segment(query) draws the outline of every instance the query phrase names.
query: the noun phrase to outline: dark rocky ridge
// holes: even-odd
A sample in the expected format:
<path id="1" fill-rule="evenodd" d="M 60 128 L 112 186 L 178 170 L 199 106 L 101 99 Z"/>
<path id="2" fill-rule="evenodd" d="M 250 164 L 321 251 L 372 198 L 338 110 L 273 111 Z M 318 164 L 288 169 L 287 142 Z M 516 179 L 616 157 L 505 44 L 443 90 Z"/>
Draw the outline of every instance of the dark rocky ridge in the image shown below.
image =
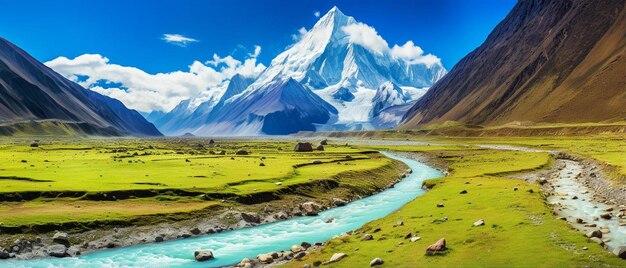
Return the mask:
<path id="1" fill-rule="evenodd" d="M 42 120 L 51 121 L 57 121 L 70 126 L 81 126 L 73 128 L 79 131 L 89 129 L 88 134 L 117 135 L 160 136 L 161 134 L 153 125 L 145 120 L 137 111 L 128 109 L 119 101 L 86 89 L 55 72 L 32 57 L 27 53 L 5 39 L 0 38 L 0 123 L 5 127 L 17 123 L 29 122 L 33 125 Z M 11 134 L 10 130 L 1 133 Z"/>
<path id="2" fill-rule="evenodd" d="M 587 122 L 617 121 L 626 119 L 626 62 L 623 57 L 626 46 L 626 20 L 623 0 L 590 1 L 580 0 L 521 0 L 493 31 L 482 45 L 462 59 L 447 75 L 433 86 L 404 116 L 402 128 L 407 129 L 450 120 L 476 125 L 500 125 L 515 121 L 552 122 L 565 122 L 570 123 Z"/>

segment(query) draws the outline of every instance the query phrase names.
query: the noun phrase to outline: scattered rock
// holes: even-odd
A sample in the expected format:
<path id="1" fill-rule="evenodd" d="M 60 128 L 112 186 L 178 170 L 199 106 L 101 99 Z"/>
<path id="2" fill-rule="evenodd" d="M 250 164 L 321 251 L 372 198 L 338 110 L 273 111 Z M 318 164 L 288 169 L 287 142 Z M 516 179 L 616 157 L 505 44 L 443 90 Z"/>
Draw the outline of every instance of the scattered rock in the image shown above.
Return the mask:
<path id="1" fill-rule="evenodd" d="M 468 193 L 467 190 L 463 190 L 459 193 L 462 194 L 467 194 Z"/>
<path id="2" fill-rule="evenodd" d="M 214 258 L 212 251 L 208 250 L 200 250 L 194 252 L 194 256 L 196 261 L 205 261 L 210 260 Z"/>
<path id="3" fill-rule="evenodd" d="M 378 258 L 374 258 L 370 263 L 370 267 L 376 266 L 379 265 L 381 265 L 385 262 L 382 259 L 377 257 Z"/>
<path id="4" fill-rule="evenodd" d="M 404 225 L 403 221 L 398 221 L 395 226 L 403 226 Z"/>
<path id="5" fill-rule="evenodd" d="M 322 145 L 320 145 L 315 148 L 320 151 L 324 151 L 324 146 Z"/>
<path id="6" fill-rule="evenodd" d="M 583 226 L 588 227 L 597 227 L 597 225 L 595 224 L 586 224 Z"/>
<path id="7" fill-rule="evenodd" d="M 591 240 L 602 246 L 604 246 L 604 241 L 601 239 L 597 237 L 591 237 L 590 240 Z"/>
<path id="8" fill-rule="evenodd" d="M 328 141 L 325 139 L 321 141 L 320 144 L 321 145 L 328 145 Z"/>
<path id="9" fill-rule="evenodd" d="M 614 254 L 622 259 L 626 259 L 626 246 L 619 246 L 615 248 L 614 247 L 613 254 Z"/>
<path id="10" fill-rule="evenodd" d="M 249 152 L 245 150 L 238 150 L 236 153 L 236 155 L 249 155 Z"/>
<path id="11" fill-rule="evenodd" d="M 309 216 L 313 216 L 317 215 L 320 211 L 322 207 L 322 206 L 314 202 L 306 202 L 301 205 L 301 209 L 304 214 L 305 215 Z"/>
<path id="12" fill-rule="evenodd" d="M 259 262 L 267 264 L 270 263 L 272 263 L 274 259 L 271 254 L 261 254 L 257 256 L 257 258 L 259 261 Z"/>
<path id="13" fill-rule="evenodd" d="M 344 258 L 348 256 L 347 254 L 343 253 L 336 253 L 332 255 L 328 263 L 331 263 L 339 261 Z"/>
<path id="14" fill-rule="evenodd" d="M 426 255 L 432 255 L 438 253 L 436 252 L 441 252 L 446 250 L 446 243 L 445 238 L 441 238 L 441 239 L 436 242 L 436 243 L 429 245 L 427 249 L 426 250 Z"/>
<path id="15" fill-rule="evenodd" d="M 373 231 L 373 233 L 377 233 L 377 232 L 381 231 L 381 228 L 375 228 Z"/>
<path id="16" fill-rule="evenodd" d="M 258 165 L 260 166 L 264 166 L 266 165 L 262 162 Z"/>
<path id="17" fill-rule="evenodd" d="M 606 234 L 612 232 L 607 228 L 603 228 L 601 230 L 600 228 L 600 232 L 603 234 Z"/>
<path id="18" fill-rule="evenodd" d="M 32 142 L 30 145 L 30 147 L 39 147 L 39 144 L 36 142 Z"/>
<path id="19" fill-rule="evenodd" d="M 373 240 L 373 235 L 369 234 L 365 234 L 363 238 L 364 241 Z"/>
<path id="20" fill-rule="evenodd" d="M 244 221 L 252 223 L 260 223 L 260 217 L 258 214 L 254 213 L 249 213 L 243 212 L 245 213 L 241 213 L 241 216 Z"/>
<path id="21" fill-rule="evenodd" d="M 585 223 L 584 222 L 584 220 L 580 218 L 577 218 L 576 221 L 576 223 L 581 224 Z"/>
<path id="22" fill-rule="evenodd" d="M 336 206 L 345 206 L 347 203 L 348 202 L 344 200 L 339 198 L 332 198 L 332 203 Z"/>
<path id="23" fill-rule="evenodd" d="M 164 237 L 162 236 L 156 236 L 154 240 L 156 241 L 154 242 L 162 242 L 164 241 Z"/>
<path id="24" fill-rule="evenodd" d="M 585 234 L 586 237 L 591 238 L 593 237 L 602 238 L 602 232 L 599 230 L 593 230 L 595 231 L 591 231 Z"/>
<path id="25" fill-rule="evenodd" d="M 67 248 L 65 245 L 61 244 L 55 244 L 57 245 L 52 245 L 47 248 L 46 251 L 47 252 L 49 256 L 61 258 L 63 257 L 67 257 L 68 256 L 67 252 Z"/>
<path id="26" fill-rule="evenodd" d="M 292 257 L 295 259 L 300 259 L 304 257 L 304 255 L 305 257 L 307 253 L 304 251 L 302 251 L 297 253 Z"/>
<path id="27" fill-rule="evenodd" d="M 514 187 L 513 189 L 514 191 L 518 191 L 518 187 Z"/>
<path id="28" fill-rule="evenodd" d="M 194 235 L 199 235 L 201 233 L 200 229 L 196 227 L 196 228 L 191 229 L 190 232 L 191 233 Z"/>
<path id="29" fill-rule="evenodd" d="M 56 232 L 53 236 L 53 242 L 64 245 L 67 247 L 70 245 L 69 238 L 68 234 L 64 232 Z"/>
<path id="30" fill-rule="evenodd" d="M 300 142 L 295 145 L 294 150 L 296 152 L 311 152 L 313 151 L 313 147 L 311 143 L 307 142 Z"/>
<path id="31" fill-rule="evenodd" d="M 481 226 L 485 225 L 485 223 L 483 219 L 481 219 L 473 223 L 473 226 Z"/>
<path id="32" fill-rule="evenodd" d="M 581 248 L 584 250 L 588 250 L 588 247 L 584 246 L 586 247 Z"/>
<path id="33" fill-rule="evenodd" d="M 298 253 L 305 250 L 304 248 L 298 245 L 295 245 L 291 246 L 291 251 L 294 253 Z"/>
<path id="34" fill-rule="evenodd" d="M 439 207 L 444 207 L 444 204 L 442 203 L 440 203 L 435 206 L 438 207 L 441 208 Z"/>
<path id="35" fill-rule="evenodd" d="M 410 242 L 415 242 L 420 240 L 422 238 L 420 237 L 411 237 L 410 240 Z"/>
<path id="36" fill-rule="evenodd" d="M 607 220 L 612 218 L 612 215 L 609 213 L 604 213 L 606 214 L 601 214 L 600 217 L 604 219 L 608 219 Z"/>
<path id="37" fill-rule="evenodd" d="M 412 237 L 412 233 L 409 233 L 405 235 L 404 238 L 404 239 L 408 239 Z"/>

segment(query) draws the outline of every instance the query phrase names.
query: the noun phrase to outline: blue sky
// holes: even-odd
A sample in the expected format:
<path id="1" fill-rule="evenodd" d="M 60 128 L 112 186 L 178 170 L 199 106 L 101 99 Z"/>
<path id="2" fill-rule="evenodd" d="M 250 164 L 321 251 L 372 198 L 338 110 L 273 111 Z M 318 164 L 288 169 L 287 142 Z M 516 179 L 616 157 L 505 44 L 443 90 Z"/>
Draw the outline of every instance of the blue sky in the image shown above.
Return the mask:
<path id="1" fill-rule="evenodd" d="M 444 65 L 449 69 L 462 57 L 481 43 L 495 26 L 516 3 L 512 0 L 456 0 L 380 1 L 365 0 L 353 1 L 322 1 L 318 0 L 290 1 L 242 1 L 212 0 L 208 1 L 176 0 L 152 0 L 146 1 L 100 0 L 88 1 L 76 0 L 48 1 L 25 1 L 3 1 L 0 11 L 0 36 L 12 41 L 43 62 L 62 56 L 71 58 L 87 53 L 96 53 L 109 58 L 112 63 L 139 68 L 150 73 L 184 70 L 195 60 L 209 60 L 214 53 L 241 58 L 254 50 L 254 44 L 263 47 L 258 61 L 266 65 L 292 41 L 291 35 L 302 27 L 309 29 L 318 19 L 313 15 L 317 10 L 322 15 L 336 4 L 345 13 L 375 28 L 389 44 L 402 44 L 411 39 L 426 52 L 434 54 L 441 58 Z M 183 47 L 164 42 L 161 38 L 165 33 L 178 34 L 198 40 Z"/>

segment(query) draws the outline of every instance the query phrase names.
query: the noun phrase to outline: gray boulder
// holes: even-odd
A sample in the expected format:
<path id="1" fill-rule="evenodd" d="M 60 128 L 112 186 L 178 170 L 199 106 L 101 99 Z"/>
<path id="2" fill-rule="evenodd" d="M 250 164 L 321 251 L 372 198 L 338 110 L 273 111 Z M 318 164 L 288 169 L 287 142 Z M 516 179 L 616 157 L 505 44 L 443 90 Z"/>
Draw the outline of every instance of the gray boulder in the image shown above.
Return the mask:
<path id="1" fill-rule="evenodd" d="M 194 252 L 194 256 L 197 262 L 198 261 L 205 261 L 210 260 L 214 258 L 212 251 L 208 250 L 200 250 Z"/>
<path id="2" fill-rule="evenodd" d="M 374 258 L 370 263 L 370 267 L 376 266 L 379 265 L 381 265 L 385 262 L 382 259 L 377 257 L 378 258 Z"/>
<path id="3" fill-rule="evenodd" d="M 49 256 L 56 257 L 60 258 L 69 256 L 67 253 L 67 247 L 64 245 L 60 244 L 56 244 L 56 245 L 49 246 L 46 250 Z"/>
<path id="4" fill-rule="evenodd" d="M 294 150 L 296 152 L 312 152 L 313 150 L 313 146 L 311 143 L 307 142 L 300 142 L 295 145 Z"/>
<path id="5" fill-rule="evenodd" d="M 56 232 L 53 236 L 53 241 L 56 243 L 64 245 L 67 247 L 69 247 L 70 242 L 69 241 L 69 237 L 67 233 L 63 232 Z"/>
<path id="6" fill-rule="evenodd" d="M 258 214 L 254 213 L 249 213 L 243 212 L 245 213 L 241 213 L 241 216 L 244 221 L 252 223 L 260 223 L 260 217 Z"/>
<path id="7" fill-rule="evenodd" d="M 617 256 L 622 259 L 626 259 L 626 246 L 618 246 L 620 247 L 616 247 L 612 252 Z"/>

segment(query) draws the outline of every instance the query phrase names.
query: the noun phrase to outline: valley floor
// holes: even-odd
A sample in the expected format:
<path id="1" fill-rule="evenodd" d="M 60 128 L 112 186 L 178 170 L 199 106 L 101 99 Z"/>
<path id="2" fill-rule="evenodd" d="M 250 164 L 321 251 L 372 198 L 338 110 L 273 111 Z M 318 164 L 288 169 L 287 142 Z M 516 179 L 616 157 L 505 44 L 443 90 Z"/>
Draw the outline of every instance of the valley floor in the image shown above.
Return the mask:
<path id="1" fill-rule="evenodd" d="M 611 210 L 614 234 L 606 234 L 599 243 L 612 243 L 611 252 L 618 246 L 626 246 L 626 184 L 624 180 L 626 173 L 626 140 L 623 136 L 603 135 L 590 137 L 528 138 L 451 138 L 433 137 L 421 138 L 417 141 L 387 141 L 383 142 L 363 140 L 359 143 L 371 149 L 403 151 L 435 166 L 445 167 L 450 174 L 444 178 L 425 182 L 425 186 L 431 189 L 427 194 L 417 198 L 395 213 L 370 223 L 359 229 L 329 241 L 323 248 L 311 251 L 304 258 L 288 263 L 286 267 L 299 267 L 323 263 L 335 267 L 366 267 L 376 258 L 383 260 L 385 267 L 504 267 L 570 267 L 575 266 L 598 267 L 623 267 L 625 262 L 582 234 L 601 228 L 585 226 L 603 226 L 609 221 L 597 216 L 582 214 L 585 222 L 580 223 L 576 216 L 566 214 L 568 200 L 587 197 L 579 193 L 563 193 L 550 182 L 563 167 L 556 165 L 556 159 L 575 159 L 585 168 L 575 174 L 567 171 L 568 176 L 576 176 L 589 190 L 590 199 L 602 208 L 601 214 Z M 449 250 L 430 256 L 425 254 L 427 247 L 443 237 Z M 604 187 L 595 188 L 587 181 L 589 177 L 606 182 Z M 331 257 L 339 252 L 347 255 L 339 261 L 330 263 Z M 479 220 L 483 220 L 485 225 L 473 226 Z M 555 201 L 547 202 L 549 196 Z"/>
<path id="2" fill-rule="evenodd" d="M 348 256 L 329 265 L 340 267 L 364 267 L 377 256 L 389 267 L 449 266 L 540 267 L 567 266 L 623 266 L 625 262 L 584 236 L 574 217 L 565 216 L 547 200 L 556 191 L 537 182 L 554 174 L 559 159 L 577 160 L 585 169 L 581 177 L 594 179 L 585 182 L 590 186 L 599 181 L 604 182 L 603 186 L 591 187 L 594 202 L 602 202 L 613 208 L 619 224 L 626 223 L 626 215 L 620 210 L 626 196 L 626 138 L 621 135 L 597 135 L 583 137 L 483 138 L 417 137 L 411 140 L 390 138 L 386 140 L 332 138 L 322 151 L 303 153 L 293 151 L 294 140 L 222 140 L 210 145 L 206 139 L 138 139 L 40 140 L 37 147 L 30 147 L 30 140 L 11 139 L 1 142 L 0 199 L 0 246 L 11 248 L 19 237 L 37 244 L 37 237 L 42 240 L 39 251 L 24 249 L 23 258 L 41 256 L 56 230 L 70 232 L 70 241 L 76 250 L 86 252 L 98 249 L 186 237 L 255 225 L 301 215 L 298 205 L 311 200 L 331 208 L 333 198 L 352 200 L 369 195 L 394 184 L 406 170 L 406 166 L 376 152 L 381 150 L 399 152 L 447 172 L 446 178 L 427 181 L 424 185 L 430 191 L 390 215 L 329 241 L 321 248 L 307 251 L 306 256 L 283 264 L 289 267 L 299 267 L 327 262 L 334 253 L 344 253 Z M 449 249 L 441 254 L 425 256 L 426 247 L 441 238 L 445 238 Z M 363 240 L 365 234 L 371 234 L 374 240 Z M 472 226 L 482 218 L 485 225 Z M 421 237 L 413 243 L 409 237 Z M 249 154 L 236 154 L 243 149 Z"/>

